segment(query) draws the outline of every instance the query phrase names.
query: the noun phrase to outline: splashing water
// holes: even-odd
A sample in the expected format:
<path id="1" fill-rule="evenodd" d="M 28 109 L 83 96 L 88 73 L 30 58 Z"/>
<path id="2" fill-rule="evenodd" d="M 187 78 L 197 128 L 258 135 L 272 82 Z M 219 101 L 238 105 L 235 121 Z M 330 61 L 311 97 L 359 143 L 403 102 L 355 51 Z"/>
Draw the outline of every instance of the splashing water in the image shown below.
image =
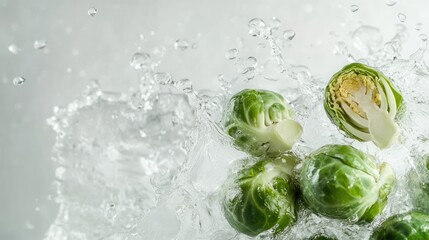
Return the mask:
<path id="1" fill-rule="evenodd" d="M 160 72 L 157 68 L 167 49 L 162 47 L 133 54 L 130 64 L 141 76 L 139 90 L 126 93 L 103 92 L 95 80 L 91 83 L 81 97 L 63 108 L 56 108 L 48 122 L 57 134 L 53 158 L 57 166 L 56 172 L 58 194 L 57 198 L 60 208 L 57 218 L 46 234 L 46 240 L 139 239 L 250 239 L 231 228 L 222 214 L 220 196 L 221 189 L 229 174 L 242 166 L 242 161 L 234 161 L 246 155 L 232 147 L 230 140 L 222 131 L 221 123 L 223 107 L 232 94 L 244 88 L 266 88 L 282 93 L 296 109 L 297 119 L 305 129 L 318 129 L 317 136 L 311 131 L 304 131 L 302 139 L 293 149 L 300 158 L 324 144 L 335 143 L 347 143 L 376 156 L 377 160 L 389 162 L 396 172 L 398 182 L 383 213 L 371 224 L 352 224 L 319 216 L 304 209 L 300 211 L 298 221 L 294 226 L 279 235 L 275 239 L 304 239 L 314 234 L 323 232 L 334 235 L 341 239 L 361 239 L 369 236 L 373 227 L 391 215 L 411 209 L 411 205 L 405 185 L 406 172 L 415 165 L 414 156 L 427 150 L 429 130 L 426 126 L 429 113 L 426 106 L 429 102 L 428 91 L 429 69 L 422 60 L 427 46 L 427 35 L 420 36 L 421 46 L 408 58 L 400 58 L 400 50 L 406 38 L 407 30 L 401 27 L 390 41 L 383 42 L 379 29 L 371 26 L 361 26 L 352 33 L 348 41 L 338 41 L 337 52 L 350 61 L 359 61 L 373 66 L 383 71 L 401 90 L 407 104 L 407 112 L 399 122 L 402 130 L 399 144 L 380 152 L 373 144 L 359 142 L 346 137 L 325 116 L 322 101 L 327 80 L 316 79 L 305 66 L 288 64 L 283 57 L 283 52 L 295 34 L 292 30 L 277 31 L 282 27 L 278 19 L 273 19 L 271 26 L 261 19 L 256 18 L 249 21 L 249 35 L 259 38 L 269 46 L 270 56 L 266 59 L 257 59 L 251 56 L 240 56 L 238 49 L 231 49 L 224 56 L 234 61 L 237 72 L 235 77 L 227 79 L 222 75 L 217 76 L 221 89 L 195 91 L 189 78 L 177 80 L 168 72 Z M 273 239 L 269 233 L 263 233 L 255 239 Z M 351 52 L 353 46 L 358 53 Z"/>

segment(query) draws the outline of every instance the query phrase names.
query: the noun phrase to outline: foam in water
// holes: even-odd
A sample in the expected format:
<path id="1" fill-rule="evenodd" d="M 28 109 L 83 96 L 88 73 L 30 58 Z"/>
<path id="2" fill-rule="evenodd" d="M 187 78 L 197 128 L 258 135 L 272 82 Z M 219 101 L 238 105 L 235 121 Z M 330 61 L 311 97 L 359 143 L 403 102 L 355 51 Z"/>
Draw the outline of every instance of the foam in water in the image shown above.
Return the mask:
<path id="1" fill-rule="evenodd" d="M 294 148 L 294 152 L 302 158 L 307 154 L 325 144 L 338 143 L 350 144 L 391 164 L 396 173 L 398 180 L 384 212 L 371 224 L 353 224 L 316 215 L 305 209 L 300 211 L 298 223 L 274 239 L 304 239 L 316 233 L 325 233 L 336 236 L 340 239 L 362 239 L 369 236 L 372 228 L 389 216 L 412 208 L 405 184 L 406 172 L 415 166 L 416 155 L 423 154 L 428 146 L 429 128 L 428 91 L 429 69 L 422 60 L 427 44 L 427 36 L 421 35 L 421 46 L 409 57 L 402 57 L 400 51 L 408 33 L 404 26 L 399 26 L 397 34 L 384 44 L 379 30 L 371 26 L 362 26 L 355 30 L 348 41 L 337 43 L 337 52 L 350 61 L 359 61 L 382 70 L 401 89 L 407 105 L 407 111 L 399 122 L 401 130 L 400 142 L 382 152 L 371 143 L 362 143 L 346 137 L 325 116 L 322 101 L 327 80 L 314 78 L 306 66 L 287 64 L 282 53 L 296 34 L 293 30 L 280 31 L 281 23 L 275 18 L 270 25 L 257 17 L 249 22 L 249 35 L 261 39 L 272 55 L 268 58 L 242 57 L 236 48 L 229 50 L 225 56 L 236 64 L 237 74 L 232 80 L 219 75 L 220 89 L 195 91 L 189 78 L 177 80 L 168 72 L 158 72 L 157 68 L 167 49 L 161 46 L 147 53 L 141 52 L 134 54 L 129 64 L 141 74 L 139 90 L 126 93 L 115 93 L 102 91 L 94 80 L 81 97 L 62 108 L 56 108 L 53 117 L 47 120 L 57 134 L 54 150 L 58 195 L 56 200 L 60 206 L 58 216 L 46 234 L 46 240 L 141 239 L 210 239 L 214 240 L 237 239 L 250 239 L 231 228 L 222 214 L 220 196 L 222 187 L 229 175 L 250 162 L 245 154 L 233 148 L 230 139 L 223 133 L 221 120 L 224 105 L 232 94 L 244 88 L 264 88 L 282 93 L 297 111 L 297 120 L 305 127 L 301 141 Z M 190 45 L 176 41 L 176 49 L 184 50 Z M 263 233 L 255 239 L 272 239 L 271 233 Z M 349 50 L 352 46 L 359 51 L 352 54 Z M 318 135 L 310 130 L 318 128 Z M 388 1 L 389 6 L 397 1 Z"/>

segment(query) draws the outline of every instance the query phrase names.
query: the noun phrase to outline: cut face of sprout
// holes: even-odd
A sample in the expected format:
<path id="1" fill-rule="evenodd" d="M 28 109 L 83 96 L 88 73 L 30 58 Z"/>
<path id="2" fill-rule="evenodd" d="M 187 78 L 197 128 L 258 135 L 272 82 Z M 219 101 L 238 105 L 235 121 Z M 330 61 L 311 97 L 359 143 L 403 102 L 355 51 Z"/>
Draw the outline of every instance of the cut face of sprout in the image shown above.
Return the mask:
<path id="1" fill-rule="evenodd" d="M 326 90 L 326 95 L 325 108 L 330 118 L 343 130 L 351 136 L 361 141 L 373 141 L 379 148 L 385 148 L 391 145 L 397 137 L 398 130 L 398 126 L 394 121 L 398 110 L 402 104 L 402 97 L 386 77 L 374 69 L 359 63 L 354 63 L 344 67 L 341 71 L 335 74 L 332 78 Z"/>

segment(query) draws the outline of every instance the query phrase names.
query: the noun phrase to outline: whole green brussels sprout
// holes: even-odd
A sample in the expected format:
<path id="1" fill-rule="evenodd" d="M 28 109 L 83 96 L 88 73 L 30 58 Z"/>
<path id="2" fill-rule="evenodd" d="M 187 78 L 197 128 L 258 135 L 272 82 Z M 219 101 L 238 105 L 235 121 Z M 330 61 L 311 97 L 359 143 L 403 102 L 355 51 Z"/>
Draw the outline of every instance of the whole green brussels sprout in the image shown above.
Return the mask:
<path id="1" fill-rule="evenodd" d="M 378 227 L 374 231 L 370 239 L 371 240 L 425 240 L 429 239 L 429 215 L 416 211 L 412 211 L 407 213 L 395 215 L 389 218 L 385 221 Z"/>
<path id="2" fill-rule="evenodd" d="M 315 235 L 309 238 L 308 240 L 337 240 L 336 238 L 332 237 L 322 234 L 319 234 Z"/>
<path id="3" fill-rule="evenodd" d="M 372 156 L 366 154 L 351 146 L 345 145 L 326 145 L 312 153 L 305 160 L 300 175 L 300 185 L 304 201 L 314 212 L 333 218 L 344 219 L 354 222 L 362 220 L 369 222 L 373 220 L 384 208 L 387 202 L 387 197 L 393 187 L 395 180 L 394 172 L 388 164 L 384 163 L 376 165 Z"/>
<path id="4" fill-rule="evenodd" d="M 396 137 L 398 132 L 398 127 L 394 120 L 396 116 L 403 106 L 403 98 L 387 77 L 375 69 L 360 63 L 352 63 L 344 67 L 338 72 L 333 75 L 325 91 L 325 102 L 324 106 L 328 115 L 336 125 L 350 136 L 360 141 L 373 141 L 379 148 L 385 148 L 391 145 Z"/>
<path id="5" fill-rule="evenodd" d="M 236 174 L 226 186 L 223 193 L 223 206 L 224 214 L 227 220 L 233 228 L 240 232 L 250 236 L 255 236 L 263 232 L 271 229 L 274 233 L 278 233 L 295 222 L 297 217 L 296 212 L 296 189 L 292 177 L 293 169 L 296 164 L 297 158 L 293 155 L 283 155 L 273 159 L 266 159 L 257 163 L 250 167 L 243 169 Z"/>
<path id="6" fill-rule="evenodd" d="M 429 155 L 425 155 L 419 159 L 419 161 L 417 164 L 417 168 L 411 171 L 408 176 L 408 187 L 413 205 L 417 209 L 424 212 L 429 213 Z"/>
<path id="7" fill-rule="evenodd" d="M 280 94 L 271 91 L 246 89 L 239 92 L 230 99 L 224 119 L 226 132 L 234 139 L 235 146 L 255 156 L 270 155 L 277 155 L 291 149 L 294 143 L 299 139 L 302 134 L 302 128 L 300 124 L 293 119 L 294 114 L 290 106 Z"/>

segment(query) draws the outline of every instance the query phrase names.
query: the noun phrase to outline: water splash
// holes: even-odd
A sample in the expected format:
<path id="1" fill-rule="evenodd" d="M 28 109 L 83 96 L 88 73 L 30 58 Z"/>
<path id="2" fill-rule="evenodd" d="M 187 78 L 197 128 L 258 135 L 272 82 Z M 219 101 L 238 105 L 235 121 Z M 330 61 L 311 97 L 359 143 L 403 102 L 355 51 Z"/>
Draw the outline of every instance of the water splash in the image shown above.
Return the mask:
<path id="1" fill-rule="evenodd" d="M 427 45 L 427 35 L 420 35 L 421 44 L 409 58 L 401 58 L 401 50 L 409 32 L 399 25 L 395 35 L 385 43 L 378 29 L 371 26 L 362 26 L 351 33 L 350 41 L 337 41 L 337 53 L 349 61 L 362 61 L 383 71 L 402 90 L 408 110 L 399 123 L 402 129 L 401 142 L 389 149 L 380 151 L 373 145 L 352 140 L 341 134 L 325 115 L 322 103 L 326 80 L 315 78 L 306 66 L 289 64 L 285 59 L 285 49 L 292 35 L 278 30 L 282 27 L 279 19 L 273 19 L 269 26 L 263 20 L 255 18 L 248 23 L 250 35 L 264 42 L 270 55 L 267 59 L 244 56 L 237 50 L 225 55 L 237 69 L 236 76 L 226 77 L 220 73 L 216 78 L 221 88 L 208 90 L 196 90 L 189 78 L 176 79 L 171 73 L 159 71 L 158 67 L 167 51 L 163 46 L 137 53 L 131 59 L 130 64 L 140 76 L 139 88 L 126 93 L 115 93 L 102 91 L 96 81 L 92 81 L 82 96 L 65 107 L 57 107 L 48 122 L 57 134 L 54 149 L 54 160 L 57 166 L 55 172 L 58 195 L 56 200 L 60 206 L 57 218 L 46 234 L 46 240 L 131 239 L 250 239 L 233 231 L 223 216 L 220 201 L 220 191 L 230 172 L 242 167 L 243 161 L 234 161 L 246 155 L 231 147 L 231 142 L 222 129 L 222 108 L 233 93 L 244 88 L 258 87 L 272 89 L 282 93 L 295 108 L 298 121 L 307 129 L 318 129 L 318 134 L 305 130 L 300 142 L 294 148 L 295 153 L 302 158 L 315 149 L 326 143 L 348 143 L 376 156 L 379 161 L 389 162 L 397 174 L 399 181 L 384 212 L 371 224 L 357 225 L 316 215 L 307 210 L 300 211 L 297 224 L 275 237 L 266 232 L 255 239 L 304 239 L 316 233 L 324 233 L 335 236 L 339 239 L 361 239 L 369 236 L 372 228 L 391 215 L 411 208 L 408 194 L 404 186 L 406 171 L 413 168 L 413 161 L 416 151 L 424 151 L 429 133 L 424 120 L 429 116 L 427 108 L 429 71 L 423 60 Z M 355 49 L 363 56 L 356 58 Z"/>

